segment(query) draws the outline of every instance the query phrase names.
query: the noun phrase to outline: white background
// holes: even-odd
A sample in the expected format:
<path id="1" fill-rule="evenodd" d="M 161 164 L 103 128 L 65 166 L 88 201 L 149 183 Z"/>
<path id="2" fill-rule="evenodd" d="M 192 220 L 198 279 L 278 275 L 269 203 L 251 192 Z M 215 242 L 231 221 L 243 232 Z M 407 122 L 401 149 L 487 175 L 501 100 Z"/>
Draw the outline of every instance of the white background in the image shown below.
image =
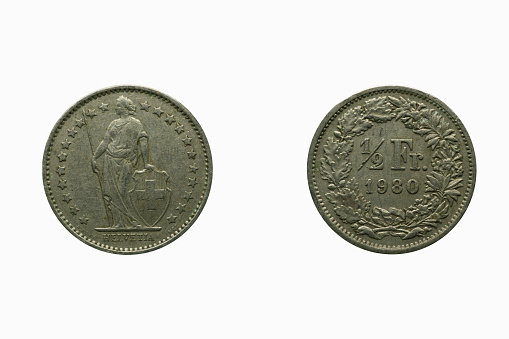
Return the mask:
<path id="1" fill-rule="evenodd" d="M 2 231 L 0 297 L 0 334 L 1 338 L 372 338 L 507 338 L 509 221 L 507 215 L 508 34 L 508 10 L 503 1 L 424 1 L 336 2 L 266 1 L 190 1 L 168 2 L 136 1 L 27 2 L 3 1 L 0 24 L 1 43 L 0 66 L 3 153 L 1 171 Z M 125 256 L 106 253 L 83 244 L 66 231 L 53 214 L 44 193 L 41 172 L 44 145 L 55 122 L 75 101 L 100 88 L 125 84 L 146 86 L 168 94 L 183 103 L 200 122 L 211 146 L 214 170 L 211 194 L 201 216 L 185 235 L 162 249 L 141 255 Z M 306 170 L 308 149 L 316 128 L 333 105 L 368 87 L 398 85 L 420 89 L 441 99 L 455 111 L 467 128 L 476 150 L 478 176 L 474 195 L 466 214 L 453 231 L 433 246 L 405 255 L 383 255 L 365 251 L 349 244 L 331 230 L 318 213 L 309 194 Z"/>

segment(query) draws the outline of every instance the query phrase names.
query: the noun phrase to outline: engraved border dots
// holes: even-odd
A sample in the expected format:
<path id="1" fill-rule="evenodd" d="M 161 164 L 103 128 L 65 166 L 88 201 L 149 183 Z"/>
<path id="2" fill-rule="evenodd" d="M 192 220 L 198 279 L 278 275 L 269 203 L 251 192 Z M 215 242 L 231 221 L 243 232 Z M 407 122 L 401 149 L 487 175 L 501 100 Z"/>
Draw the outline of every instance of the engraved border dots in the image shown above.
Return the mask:
<path id="1" fill-rule="evenodd" d="M 153 113 L 160 119 L 164 114 L 164 120 L 170 128 L 174 123 L 175 125 L 174 131 L 179 135 L 185 132 L 184 123 L 179 123 L 174 114 L 165 113 L 160 106 L 155 108 Z M 185 148 L 189 160 L 196 160 L 197 154 L 193 146 L 193 138 L 189 137 L 190 132 L 188 130 L 185 135 L 181 140 Z M 177 224 L 177 218 L 186 211 L 186 205 L 179 202 L 177 207 L 175 208 L 176 214 L 171 213 L 166 217 L 168 224 Z M 191 187 L 191 191 L 186 191 L 182 199 L 186 200 L 186 204 L 195 197 L 192 196 L 192 191 L 198 183 L 196 176 L 188 176 L 188 185 Z M 146 100 L 144 103 L 140 103 L 141 108 L 147 112 L 149 112 L 150 106 Z M 193 164 L 189 165 L 190 173 L 196 173 L 198 169 L 195 162 Z M 170 237 L 174 237 L 175 233 L 170 228 Z M 182 230 L 182 227 L 177 230 Z M 178 108 L 177 111 L 181 111 Z"/>
<path id="2" fill-rule="evenodd" d="M 210 180 L 208 168 L 212 166 L 209 161 L 207 149 L 205 145 L 204 139 L 201 135 L 201 131 L 200 130 L 193 121 L 188 114 L 187 114 L 179 107 L 172 102 L 168 101 L 177 111 L 181 113 L 189 123 L 198 136 L 199 143 L 203 152 L 205 167 L 204 179 L 207 184 L 203 186 L 202 191 L 195 208 L 192 212 L 192 216 L 188 218 L 182 226 L 172 233 L 170 234 L 170 238 L 176 237 L 189 223 L 192 219 L 194 215 L 198 212 L 203 205 L 202 203 L 208 194 L 208 190 L 210 189 Z M 184 126 L 175 121 L 176 125 L 175 130 L 179 135 L 184 131 L 180 129 Z M 196 173 L 197 170 L 196 163 L 190 164 L 190 172 Z M 167 121 L 170 126 L 172 124 Z M 191 194 L 192 190 L 188 193 Z"/>
<path id="3" fill-rule="evenodd" d="M 61 143 L 61 149 L 60 153 L 56 154 L 57 159 L 59 164 L 56 171 L 59 177 L 64 177 L 66 173 L 66 168 L 64 164 L 67 160 L 68 154 L 62 150 L 70 150 L 72 142 L 66 139 Z M 57 186 L 62 190 L 62 201 L 66 203 L 69 208 L 70 213 L 73 215 L 77 215 L 80 210 L 77 205 L 71 206 L 69 205 L 73 198 L 70 192 L 65 193 L 68 186 L 67 184 L 67 180 L 63 178 L 59 178 L 59 182 Z M 83 118 L 75 119 L 75 125 L 78 129 L 77 131 L 75 127 L 67 130 L 67 135 L 74 139 L 84 125 L 86 125 L 86 119 L 84 116 Z M 82 214 L 79 218 L 80 224 L 87 224 L 89 219 L 86 215 Z M 91 120 L 95 115 L 96 117 L 95 109 L 89 109 L 85 115 L 89 116 Z"/>

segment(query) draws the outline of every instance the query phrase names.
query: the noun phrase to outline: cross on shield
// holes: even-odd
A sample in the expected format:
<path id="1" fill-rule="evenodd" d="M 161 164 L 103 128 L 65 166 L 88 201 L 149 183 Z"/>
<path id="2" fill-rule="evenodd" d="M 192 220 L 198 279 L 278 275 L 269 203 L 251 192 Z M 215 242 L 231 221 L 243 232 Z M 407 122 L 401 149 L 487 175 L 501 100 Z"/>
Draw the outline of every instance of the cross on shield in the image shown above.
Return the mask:
<path id="1" fill-rule="evenodd" d="M 164 215 L 169 205 L 171 192 L 170 188 L 168 187 L 169 181 L 169 175 L 164 171 L 160 171 L 154 168 L 155 169 L 145 169 L 140 171 L 136 171 L 133 176 L 134 182 L 134 188 L 129 192 L 131 201 L 139 218 L 148 226 L 151 227 L 155 226 Z"/>
<path id="2" fill-rule="evenodd" d="M 156 185 L 156 180 L 151 180 L 145 179 L 145 188 L 143 189 L 135 190 L 138 200 L 145 200 L 145 210 L 152 211 L 156 210 L 156 204 L 157 200 L 163 200 L 165 196 L 165 189 L 160 189 L 156 188 L 155 183 Z"/>

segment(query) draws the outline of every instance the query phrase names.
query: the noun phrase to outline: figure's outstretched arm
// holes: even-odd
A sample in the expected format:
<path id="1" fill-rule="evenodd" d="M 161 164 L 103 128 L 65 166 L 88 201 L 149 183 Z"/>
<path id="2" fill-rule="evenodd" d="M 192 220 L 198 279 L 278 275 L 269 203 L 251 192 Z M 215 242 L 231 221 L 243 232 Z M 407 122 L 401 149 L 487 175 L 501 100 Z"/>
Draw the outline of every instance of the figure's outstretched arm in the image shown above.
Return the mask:
<path id="1" fill-rule="evenodd" d="M 148 138 L 146 137 L 144 137 L 140 139 L 140 145 L 141 151 L 143 158 L 145 166 L 145 168 L 149 169 L 153 169 L 153 167 L 150 163 L 149 165 L 149 159 L 148 142 Z"/>
<path id="2" fill-rule="evenodd" d="M 95 173 L 98 173 L 97 159 L 105 152 L 108 146 L 108 141 L 105 139 L 104 139 L 97 148 L 93 155 L 92 160 L 92 168 Z"/>
<path id="3" fill-rule="evenodd" d="M 97 148 L 95 152 L 94 153 L 93 158 L 96 159 L 97 159 L 106 151 L 108 144 L 106 140 L 102 140 L 100 144 Z"/>

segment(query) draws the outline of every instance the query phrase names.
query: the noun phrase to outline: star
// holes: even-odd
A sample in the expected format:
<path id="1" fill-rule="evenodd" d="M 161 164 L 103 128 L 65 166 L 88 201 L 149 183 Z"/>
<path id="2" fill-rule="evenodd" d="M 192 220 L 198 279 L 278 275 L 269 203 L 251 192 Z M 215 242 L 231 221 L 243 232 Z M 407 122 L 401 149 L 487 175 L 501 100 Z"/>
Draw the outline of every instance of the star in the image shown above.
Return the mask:
<path id="1" fill-rule="evenodd" d="M 77 119 L 76 121 L 76 125 L 79 129 L 80 128 L 84 125 L 86 124 L 84 123 L 83 119 Z"/>
<path id="2" fill-rule="evenodd" d="M 162 117 L 160 116 L 165 112 L 161 110 L 161 107 L 156 107 L 155 109 L 154 107 L 154 111 L 153 113 L 157 115 L 158 117 Z"/>
<path id="3" fill-rule="evenodd" d="M 187 135 L 186 134 L 186 138 L 182 139 L 183 142 L 185 146 L 190 146 L 191 144 L 192 138 L 191 138 Z"/>
<path id="4" fill-rule="evenodd" d="M 183 125 L 182 125 L 177 122 L 176 125 L 175 131 L 180 135 L 183 131 L 184 133 L 184 130 Z"/>
<path id="5" fill-rule="evenodd" d="M 65 174 L 65 166 L 58 166 L 56 171 L 59 176 L 61 176 Z"/>
<path id="6" fill-rule="evenodd" d="M 62 143 L 61 141 L 62 148 L 65 149 L 69 149 L 69 147 L 72 143 L 73 142 L 69 142 L 66 138 Z"/>
<path id="7" fill-rule="evenodd" d="M 148 110 L 151 106 L 149 105 L 147 101 L 143 102 L 145 103 L 140 103 L 141 108 L 139 109 L 144 110 L 147 112 L 148 112 Z"/>
<path id="8" fill-rule="evenodd" d="M 194 188 L 197 183 L 196 180 L 196 178 L 189 178 L 189 181 L 188 186 L 192 186 Z"/>
<path id="9" fill-rule="evenodd" d="M 75 215 L 81 210 L 76 206 L 78 205 L 75 205 L 70 207 L 71 214 Z"/>
<path id="10" fill-rule="evenodd" d="M 90 219 L 84 216 L 82 217 L 80 217 L 79 220 L 81 224 L 85 224 L 85 226 L 88 222 L 89 220 Z"/>
<path id="11" fill-rule="evenodd" d="M 187 201 L 188 203 L 189 201 L 189 200 L 193 199 L 192 195 L 192 191 L 188 192 L 186 190 L 183 198 L 183 199 Z"/>
<path id="12" fill-rule="evenodd" d="M 88 109 L 88 112 L 85 114 L 91 119 L 96 116 L 98 115 L 95 113 L 95 109 Z"/>
<path id="13" fill-rule="evenodd" d="M 193 149 L 189 152 L 187 152 L 189 159 L 195 159 L 196 157 L 196 152 L 195 154 L 194 149 Z"/>
<path id="14" fill-rule="evenodd" d="M 57 186 L 63 190 L 67 187 L 66 180 L 64 179 L 59 179 L 59 184 Z"/>
<path id="15" fill-rule="evenodd" d="M 187 204 L 183 204 L 179 203 L 179 206 L 176 207 L 176 210 L 181 214 L 185 211 L 184 209 L 186 205 Z"/>
<path id="16" fill-rule="evenodd" d="M 67 153 L 65 153 L 61 151 L 62 152 L 58 155 L 56 156 L 58 157 L 60 162 L 66 161 Z"/>
<path id="17" fill-rule="evenodd" d="M 75 136 L 77 133 L 77 132 L 74 128 L 74 127 L 71 129 L 66 130 L 68 131 L 68 135 L 72 137 L 73 138 L 75 138 Z"/>
<path id="18" fill-rule="evenodd" d="M 109 110 L 108 107 L 109 104 L 103 103 L 102 102 L 99 106 L 99 110 L 100 109 L 104 112 Z"/>
<path id="19" fill-rule="evenodd" d="M 72 200 L 71 195 L 71 193 L 68 193 L 63 195 L 63 199 L 62 200 L 67 203 L 68 203 Z"/>
<path id="20" fill-rule="evenodd" d="M 196 167 L 196 164 L 193 164 L 189 166 L 189 172 L 196 173 L 196 172 L 198 169 L 198 167 Z"/>
<path id="21" fill-rule="evenodd" d="M 176 122 L 175 117 L 174 119 L 174 115 L 172 115 L 166 114 L 166 116 L 165 120 L 168 124 L 169 125 L 170 125 L 175 122 Z"/>
<path id="22" fill-rule="evenodd" d="M 173 216 L 170 212 L 170 214 L 167 218 L 169 224 L 174 223 L 176 223 L 177 216 Z"/>

